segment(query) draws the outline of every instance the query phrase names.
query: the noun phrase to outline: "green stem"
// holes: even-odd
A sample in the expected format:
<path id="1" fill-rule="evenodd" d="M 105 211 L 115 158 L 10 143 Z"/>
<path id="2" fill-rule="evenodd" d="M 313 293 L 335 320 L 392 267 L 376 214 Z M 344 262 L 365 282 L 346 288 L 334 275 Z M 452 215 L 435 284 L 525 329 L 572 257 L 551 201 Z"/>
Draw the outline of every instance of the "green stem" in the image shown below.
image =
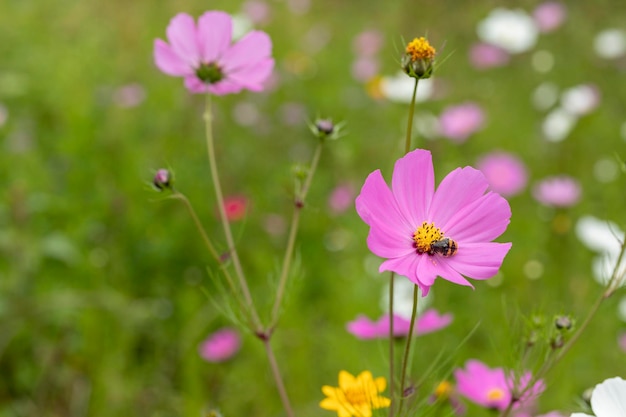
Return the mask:
<path id="1" fill-rule="evenodd" d="M 212 180 L 215 192 L 216 200 L 224 233 L 228 248 L 228 252 L 233 264 L 245 302 L 251 314 L 251 318 L 257 331 L 262 331 L 262 325 L 259 317 L 253 302 L 235 245 L 229 222 L 226 215 L 223 195 L 219 178 L 215 154 L 214 142 L 212 130 L 211 96 L 207 93 L 206 106 L 204 115 L 208 157 Z"/>
<path id="2" fill-rule="evenodd" d="M 415 77 L 415 82 L 411 101 L 409 110 L 409 114 L 407 127 L 407 131 L 405 141 L 405 154 L 409 152 L 411 149 L 412 129 L 414 116 L 415 106 L 416 95 L 418 86 L 419 79 Z"/>
<path id="3" fill-rule="evenodd" d="M 391 401 L 389 409 L 389 417 L 394 416 L 395 394 L 395 374 L 394 365 L 395 361 L 394 350 L 395 339 L 394 334 L 393 306 L 394 300 L 394 288 L 395 272 L 390 272 L 389 293 L 389 373 L 390 397 Z"/>
<path id="4" fill-rule="evenodd" d="M 266 352 L 270 365 L 270 366 L 275 382 L 277 388 L 287 417 L 294 417 L 293 409 L 292 408 L 281 375 L 274 353 L 270 344 L 269 338 L 265 338 L 263 341 Z"/>
<path id="5" fill-rule="evenodd" d="M 417 285 L 414 286 L 413 301 L 413 306 L 411 320 L 404 353 L 401 376 L 401 384 L 400 386 L 401 392 L 400 402 L 398 412 L 398 416 L 401 413 L 404 401 L 405 381 L 409 358 L 411 344 L 413 336 L 413 331 L 415 324 L 417 314 L 418 296 L 419 289 Z"/>
<path id="6" fill-rule="evenodd" d="M 319 163 L 323 146 L 323 141 L 320 141 L 315 151 L 307 177 L 303 186 L 299 193 L 295 197 L 294 211 L 292 218 L 288 240 L 283 260 L 275 301 L 272 310 L 271 320 L 268 334 L 271 335 L 272 329 L 276 326 L 279 316 L 282 303 L 291 266 L 300 219 L 301 212 L 315 172 Z"/>

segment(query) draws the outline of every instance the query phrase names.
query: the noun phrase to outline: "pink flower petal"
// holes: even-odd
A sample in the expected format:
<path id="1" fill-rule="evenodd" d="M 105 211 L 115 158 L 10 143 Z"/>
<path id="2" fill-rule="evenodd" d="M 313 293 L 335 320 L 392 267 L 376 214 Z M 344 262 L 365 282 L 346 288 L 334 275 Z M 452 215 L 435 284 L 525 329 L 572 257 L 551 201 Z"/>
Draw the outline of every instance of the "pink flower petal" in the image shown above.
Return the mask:
<path id="1" fill-rule="evenodd" d="M 468 286 L 474 289 L 474 286 L 457 271 L 448 264 L 447 259 L 437 255 L 437 259 L 436 263 L 438 267 L 439 271 L 439 276 L 446 280 L 459 285 Z"/>
<path id="2" fill-rule="evenodd" d="M 275 64 L 273 59 L 269 58 L 265 58 L 264 60 L 252 63 L 248 66 L 234 69 L 228 75 L 228 79 L 239 84 L 252 91 L 260 91 L 264 89 L 264 83 L 268 80 L 272 73 Z"/>
<path id="3" fill-rule="evenodd" d="M 406 277 L 421 288 L 423 284 L 417 277 L 417 272 L 418 264 L 422 258 L 418 256 L 404 256 L 402 257 L 394 258 L 385 260 L 379 267 L 379 272 L 392 271 L 398 274 Z"/>
<path id="4" fill-rule="evenodd" d="M 227 50 L 226 50 L 218 62 L 226 73 L 235 72 L 241 68 L 248 68 L 255 65 L 259 62 L 271 57 L 272 47 L 272 43 L 270 38 L 265 32 L 257 31 L 252 31 Z"/>
<path id="5" fill-rule="evenodd" d="M 509 204 L 502 196 L 492 192 L 490 192 L 469 204 L 455 214 L 443 227 L 448 236 L 460 242 L 466 243 L 473 242 L 481 242 L 493 240 L 502 234 L 506 229 L 510 221 L 511 211 Z"/>
<path id="6" fill-rule="evenodd" d="M 369 339 L 373 339 L 381 337 L 379 330 L 376 324 L 367 317 L 363 315 L 359 315 L 354 321 L 347 323 L 346 327 L 349 333 L 353 334 L 360 339 L 368 340 Z"/>
<path id="7" fill-rule="evenodd" d="M 418 335 L 422 335 L 428 333 L 434 332 L 448 326 L 452 321 L 453 315 L 449 313 L 440 315 L 437 310 L 431 308 L 422 313 L 418 318 L 416 324 L 416 331 Z"/>
<path id="8" fill-rule="evenodd" d="M 392 182 L 393 194 L 398 204 L 399 210 L 406 215 L 411 224 L 415 229 L 421 225 L 426 219 L 434 190 L 434 171 L 430 152 L 424 150 L 418 149 L 407 154 L 396 162 L 393 173 Z"/>
<path id="9" fill-rule="evenodd" d="M 196 29 L 193 17 L 185 13 L 180 13 L 171 19 L 166 31 L 168 40 L 172 50 L 175 53 L 192 67 L 197 67 L 200 63 L 201 59 L 196 38 Z"/>
<path id="10" fill-rule="evenodd" d="M 442 181 L 434 195 L 432 204 L 429 210 L 429 219 L 435 222 L 436 226 L 441 227 L 445 234 L 456 239 L 457 237 L 453 235 L 447 230 L 450 219 L 460 210 L 470 203 L 481 197 L 488 188 L 488 183 L 482 172 L 470 167 L 458 168 L 448 174 Z"/>
<path id="11" fill-rule="evenodd" d="M 205 93 L 209 91 L 208 86 L 209 85 L 201 81 L 195 74 L 191 74 L 193 75 L 186 76 L 184 80 L 185 87 L 191 92 L 197 94 Z"/>
<path id="12" fill-rule="evenodd" d="M 167 43 L 160 39 L 156 39 L 154 43 L 154 56 L 156 65 L 160 70 L 169 75 L 176 76 L 185 76 L 192 75 L 193 71 L 192 67 L 175 53 Z"/>
<path id="13" fill-rule="evenodd" d="M 446 258 L 445 262 L 452 268 L 461 274 L 474 279 L 485 279 L 493 277 L 499 270 L 504 257 L 511 248 L 511 243 L 483 242 L 485 243 L 467 243 L 452 257 Z"/>
<path id="14" fill-rule="evenodd" d="M 198 45 L 202 61 L 206 63 L 216 62 L 229 48 L 232 40 L 232 19 L 227 13 L 219 11 L 210 11 L 204 13 L 198 20 Z"/>
<path id="15" fill-rule="evenodd" d="M 208 85 L 207 90 L 211 93 L 217 95 L 221 95 L 232 94 L 241 92 L 244 88 L 244 86 L 227 78 L 222 80 L 217 83 Z"/>

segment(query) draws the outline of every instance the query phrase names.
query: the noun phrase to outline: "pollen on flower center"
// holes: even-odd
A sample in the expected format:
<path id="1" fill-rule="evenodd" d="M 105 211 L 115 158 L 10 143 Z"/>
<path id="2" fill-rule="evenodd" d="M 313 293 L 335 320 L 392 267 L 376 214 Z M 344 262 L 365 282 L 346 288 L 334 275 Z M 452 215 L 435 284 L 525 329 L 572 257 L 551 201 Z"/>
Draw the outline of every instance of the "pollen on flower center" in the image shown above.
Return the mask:
<path id="1" fill-rule="evenodd" d="M 411 60 L 414 61 L 427 59 L 431 59 L 435 57 L 436 51 L 423 36 L 419 38 L 415 38 L 407 44 L 406 49 L 406 53 L 411 56 Z"/>
<path id="2" fill-rule="evenodd" d="M 208 84 L 213 84 L 223 79 L 224 75 L 220 67 L 215 63 L 202 63 L 195 71 L 197 77 L 205 83 Z"/>
<path id="3" fill-rule="evenodd" d="M 370 398 L 367 392 L 359 387 L 354 388 L 344 389 L 344 394 L 348 403 L 354 406 L 370 404 Z"/>
<path id="4" fill-rule="evenodd" d="M 423 222 L 421 226 L 415 231 L 413 235 L 413 239 L 415 243 L 415 247 L 418 253 L 427 253 L 431 248 L 431 244 L 440 240 L 443 239 L 444 235 L 442 231 L 433 223 Z"/>
<path id="5" fill-rule="evenodd" d="M 492 401 L 496 401 L 501 399 L 505 396 L 505 392 L 502 389 L 498 388 L 492 388 L 487 391 L 487 399 Z"/>

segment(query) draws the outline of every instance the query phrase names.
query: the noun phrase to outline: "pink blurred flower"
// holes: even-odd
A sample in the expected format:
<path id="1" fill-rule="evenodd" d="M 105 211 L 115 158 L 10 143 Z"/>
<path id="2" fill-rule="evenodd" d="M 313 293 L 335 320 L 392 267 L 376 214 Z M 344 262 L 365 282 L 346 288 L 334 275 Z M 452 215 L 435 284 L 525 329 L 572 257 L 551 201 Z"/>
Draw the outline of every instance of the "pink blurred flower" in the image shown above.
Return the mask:
<path id="1" fill-rule="evenodd" d="M 378 74 L 380 68 L 380 64 L 377 58 L 371 57 L 358 57 L 352 64 L 351 71 L 353 78 L 358 81 L 363 82 L 370 80 Z"/>
<path id="2" fill-rule="evenodd" d="M 485 155 L 478 160 L 477 167 L 483 173 L 489 183 L 490 189 L 502 195 L 507 197 L 515 195 L 523 191 L 527 184 L 528 177 L 525 165 L 518 157 L 510 153 L 498 151 Z"/>
<path id="3" fill-rule="evenodd" d="M 226 217 L 229 222 L 232 222 L 240 220 L 244 218 L 247 211 L 248 201 L 246 197 L 239 195 L 234 195 L 232 196 L 228 196 L 224 198 L 224 206 Z M 219 211 L 218 214 L 219 217 Z"/>
<path id="4" fill-rule="evenodd" d="M 389 314 L 385 314 L 376 321 L 372 321 L 364 315 L 360 315 L 353 321 L 346 324 L 347 331 L 360 339 L 373 339 L 388 338 L 389 334 Z M 415 325 L 414 332 L 415 336 L 426 334 L 439 330 L 446 327 L 452 322 L 453 316 L 449 313 L 441 315 L 434 309 L 429 309 L 417 318 Z M 410 329 L 410 320 L 395 314 L 393 316 L 393 333 L 394 337 L 406 337 Z"/>
<path id="5" fill-rule="evenodd" d="M 353 206 L 354 200 L 355 191 L 353 186 L 349 184 L 341 184 L 334 188 L 329 197 L 328 202 L 329 207 L 331 211 L 334 215 L 338 215 L 344 212 Z"/>
<path id="6" fill-rule="evenodd" d="M 237 93 L 244 89 L 255 91 L 263 91 L 263 85 L 273 71 L 274 61 L 271 56 L 272 43 L 268 35 L 261 31 L 252 31 L 232 45 L 232 17 L 226 13 L 219 11 L 207 11 L 199 18 L 197 25 L 189 14 L 181 13 L 172 18 L 167 28 L 167 36 L 169 44 L 160 39 L 156 39 L 154 45 L 154 56 L 157 67 L 168 75 L 184 77 L 185 85 L 192 93 L 209 93 L 219 95 Z"/>
<path id="7" fill-rule="evenodd" d="M 497 409 L 502 411 L 508 407 L 512 398 L 512 392 L 515 381 L 512 375 L 506 375 L 503 368 L 497 368 L 491 369 L 481 362 L 477 360 L 470 360 L 466 362 L 465 369 L 459 369 L 455 370 L 454 375 L 457 381 L 457 392 L 471 401 L 477 404 L 488 408 Z M 516 403 L 514 407 L 520 407 L 533 400 L 545 389 L 545 385 L 541 379 L 521 397 Z M 516 391 L 524 390 L 532 377 L 531 372 L 526 372 L 520 379 Z"/>
<path id="8" fill-rule="evenodd" d="M 387 259 L 380 265 L 379 272 L 392 271 L 407 278 L 420 287 L 425 296 L 438 276 L 457 284 L 472 286 L 462 275 L 477 279 L 488 279 L 498 272 L 504 257 L 511 247 L 511 243 L 496 243 L 490 241 L 503 234 L 510 220 L 511 212 L 507 201 L 497 193 L 487 191 L 488 183 L 482 172 L 470 167 L 458 168 L 446 176 L 435 192 L 434 173 L 430 151 L 418 149 L 407 154 L 395 163 L 392 180 L 392 190 L 388 187 L 379 169 L 368 176 L 356 201 L 357 212 L 364 222 L 370 226 L 367 245 L 374 254 Z M 456 251 L 451 247 L 456 243 Z"/>
<path id="9" fill-rule="evenodd" d="M 622 351 L 626 353 L 626 332 L 625 332 L 621 334 L 618 339 L 618 344 Z"/>
<path id="10" fill-rule="evenodd" d="M 548 1 L 537 6 L 533 12 L 533 17 L 540 32 L 547 33 L 555 30 L 564 22 L 567 12 L 565 5 L 556 1 Z"/>
<path id="11" fill-rule="evenodd" d="M 547 206 L 562 207 L 569 207 L 574 205 L 580 200 L 581 194 L 581 188 L 579 182 L 572 177 L 561 175 L 546 178 L 534 185 L 532 194 L 534 198 L 541 203 Z"/>
<path id="12" fill-rule="evenodd" d="M 357 56 L 364 57 L 372 57 L 377 54 L 383 45 L 384 38 L 382 33 L 377 30 L 373 29 L 363 31 L 356 35 L 353 41 L 353 51 Z"/>
<path id="13" fill-rule="evenodd" d="M 142 103 L 145 99 L 146 95 L 144 88 L 140 84 L 136 83 L 131 83 L 122 86 L 116 89 L 113 94 L 113 100 L 116 105 L 123 108 L 130 108 L 135 107 Z"/>
<path id="14" fill-rule="evenodd" d="M 249 18 L 252 23 L 259 25 L 267 24 L 270 19 L 270 8 L 268 4 L 264 1 L 260 0 L 247 0 L 243 5 L 243 11 L 245 15 Z"/>
<path id="15" fill-rule="evenodd" d="M 445 109 L 440 116 L 439 121 L 441 135 L 455 142 L 460 143 L 465 142 L 469 137 L 483 126 L 485 117 L 482 108 L 477 104 L 472 102 L 468 102 L 458 105 L 450 106 Z"/>
<path id="16" fill-rule="evenodd" d="M 234 356 L 238 351 L 240 349 L 241 341 L 239 334 L 235 329 L 229 328 L 223 328 L 212 334 L 199 345 L 199 352 L 201 357 L 210 362 L 222 362 L 227 360 Z"/>
<path id="17" fill-rule="evenodd" d="M 510 62 L 510 54 L 502 48 L 486 43 L 477 43 L 472 46 L 469 52 L 469 59 L 471 64 L 477 69 L 485 69 L 504 66 Z"/>

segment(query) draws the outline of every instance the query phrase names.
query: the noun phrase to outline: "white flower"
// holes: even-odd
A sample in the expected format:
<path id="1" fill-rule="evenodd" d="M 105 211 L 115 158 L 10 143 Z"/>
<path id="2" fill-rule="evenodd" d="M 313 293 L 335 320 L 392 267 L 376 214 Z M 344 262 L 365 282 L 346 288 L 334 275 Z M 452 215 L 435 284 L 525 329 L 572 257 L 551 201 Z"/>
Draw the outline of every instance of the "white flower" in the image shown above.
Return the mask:
<path id="1" fill-rule="evenodd" d="M 399 72 L 394 76 L 387 76 L 383 77 L 380 83 L 380 89 L 383 96 L 393 102 L 406 103 L 410 103 L 412 98 L 413 91 L 416 80 L 408 76 L 403 72 Z M 416 102 L 421 102 L 430 98 L 433 92 L 433 87 L 432 78 L 420 80 L 416 96 Z"/>
<path id="2" fill-rule="evenodd" d="M 614 223 L 598 219 L 592 216 L 584 216 L 577 221 L 576 228 L 576 233 L 580 241 L 590 249 L 598 253 L 598 255 L 593 261 L 592 268 L 595 280 L 603 285 L 608 284 L 615 268 L 622 249 L 621 244 L 624 240 L 624 232 Z M 626 268 L 626 256 L 620 264 L 618 275 L 623 274 Z"/>
<path id="3" fill-rule="evenodd" d="M 490 14 L 478 24 L 477 31 L 479 38 L 485 42 L 499 47 L 513 54 L 528 51 L 535 45 L 539 32 L 537 26 L 532 17 L 521 9 L 511 10 L 500 8 L 496 8 L 490 12 Z"/>
<path id="4" fill-rule="evenodd" d="M 619 29 L 607 29 L 600 32 L 596 37 L 594 41 L 594 48 L 596 52 L 601 58 L 610 59 L 618 58 L 626 54 L 626 31 Z"/>
<path id="5" fill-rule="evenodd" d="M 401 276 L 396 276 L 394 282 L 394 314 L 398 315 L 408 320 L 411 318 L 413 305 L 413 293 L 415 284 Z M 417 311 L 418 315 L 422 313 L 429 304 L 431 304 L 433 291 L 431 290 L 426 297 L 419 296 Z M 380 300 L 380 305 L 383 311 L 388 312 L 389 310 L 389 286 L 387 282 L 384 288 L 382 296 Z"/>
<path id="6" fill-rule="evenodd" d="M 594 85 L 582 84 L 570 88 L 564 91 L 561 96 L 561 106 L 569 112 L 577 116 L 585 115 L 591 112 L 598 106 L 600 99 L 600 94 L 598 90 Z"/>
<path id="7" fill-rule="evenodd" d="M 626 416 L 626 381 L 619 377 L 615 377 L 606 380 L 596 386 L 593 391 L 591 398 L 591 407 L 596 417 L 621 417 Z M 594 417 L 587 414 L 581 413 L 573 413 L 570 417 Z"/>
<path id="8" fill-rule="evenodd" d="M 559 142 L 564 140 L 571 132 L 578 120 L 578 117 L 561 107 L 557 107 L 548 114 L 544 120 L 542 126 L 542 131 L 545 138 L 551 142 Z"/>

